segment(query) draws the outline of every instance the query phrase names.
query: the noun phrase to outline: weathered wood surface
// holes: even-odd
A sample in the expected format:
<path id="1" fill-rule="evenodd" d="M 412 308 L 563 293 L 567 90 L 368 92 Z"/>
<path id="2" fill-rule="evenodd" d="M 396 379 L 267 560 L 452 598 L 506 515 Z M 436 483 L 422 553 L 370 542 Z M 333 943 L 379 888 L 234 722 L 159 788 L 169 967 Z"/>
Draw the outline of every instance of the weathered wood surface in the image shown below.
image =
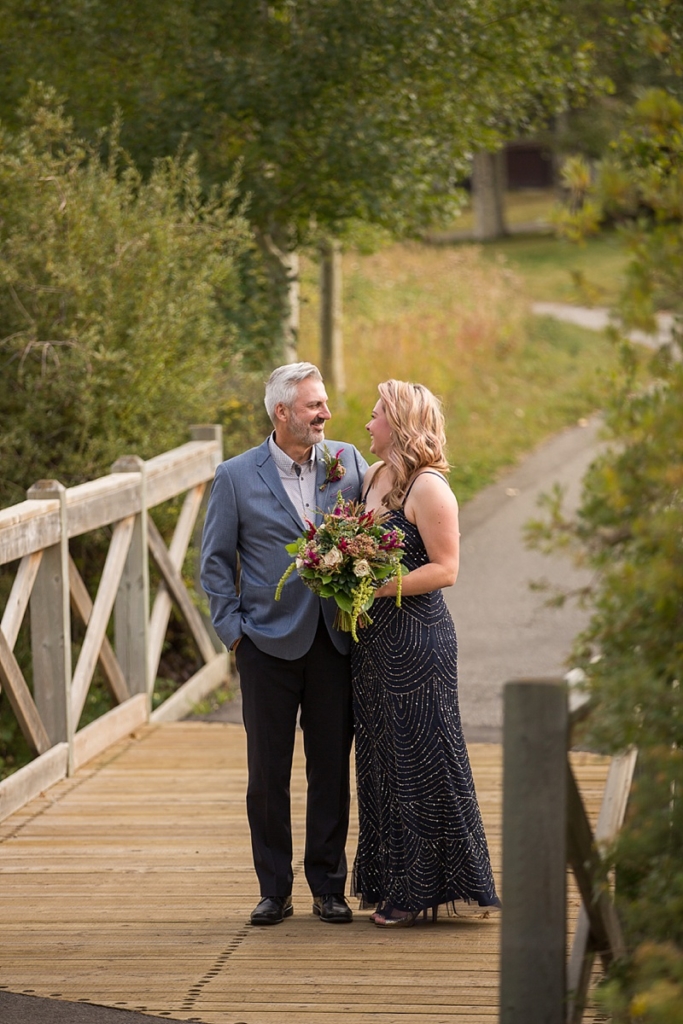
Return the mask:
<path id="1" fill-rule="evenodd" d="M 121 703 L 131 697 L 125 677 L 108 639 L 105 634 L 98 654 L 98 658 L 108 684 L 117 701 Z M 86 627 L 89 625 L 93 609 L 93 603 L 85 584 L 72 558 L 69 557 L 70 602 L 72 607 Z"/>
<path id="2" fill-rule="evenodd" d="M 201 506 L 207 484 L 200 484 L 189 491 L 185 497 L 168 551 L 170 563 L 177 572 L 181 571 Z M 148 674 L 151 679 L 156 677 L 172 606 L 171 596 L 166 585 L 162 580 L 157 589 L 150 617 L 148 636 Z"/>
<path id="3" fill-rule="evenodd" d="M 14 648 L 40 565 L 43 555 L 42 550 L 23 557 L 19 565 L 7 603 L 0 624 L 0 628 L 4 634 L 10 649 Z"/>
<path id="4" fill-rule="evenodd" d="M 100 580 L 97 594 L 93 603 L 84 639 L 71 684 L 71 694 L 73 721 L 78 722 L 82 712 L 96 665 L 100 656 L 106 629 L 114 604 L 123 569 L 133 533 L 135 521 L 133 515 L 116 523 Z"/>
<path id="5" fill-rule="evenodd" d="M 632 748 L 626 752 L 613 758 L 610 765 L 594 836 L 598 849 L 612 842 L 622 825 L 625 815 L 637 758 L 637 748 Z M 567 973 L 568 1002 L 566 1019 L 569 1024 L 580 1024 L 582 1012 L 591 981 L 596 951 L 595 938 L 592 934 L 589 916 L 586 906 L 582 904 L 574 933 Z"/>
<path id="6" fill-rule="evenodd" d="M 1 629 L 0 632 L 0 682 L 4 687 L 6 696 L 24 734 L 34 750 L 41 754 L 50 747 L 51 743 L 19 665 Z"/>
<path id="7" fill-rule="evenodd" d="M 71 538 L 141 512 L 141 488 L 138 474 L 129 472 L 115 473 L 66 489 L 68 534 Z M 150 508 L 212 479 L 215 469 L 222 459 L 221 443 L 218 433 L 215 440 L 195 440 L 149 460 L 145 464 L 147 479 L 146 506 Z M 0 566 L 60 542 L 61 533 L 59 501 L 55 500 L 37 500 L 33 498 L 0 511 Z"/>
<path id="8" fill-rule="evenodd" d="M 191 632 L 204 661 L 209 662 L 215 654 L 215 649 L 197 608 L 193 603 L 186 589 L 181 575 L 164 543 L 163 539 L 151 516 L 148 516 L 148 535 L 149 549 L 162 575 L 166 587 L 175 602 Z"/>
<path id="9" fill-rule="evenodd" d="M 61 532 L 60 519 L 60 505 L 58 500 L 28 500 L 0 511 L 0 565 L 18 559 L 59 542 Z"/>
<path id="10" fill-rule="evenodd" d="M 573 871 L 590 925 L 590 930 L 606 967 L 626 953 L 619 920 L 610 893 L 601 887 L 600 872 L 600 854 L 580 794 L 574 774 L 570 769 L 568 776 L 568 814 L 567 857 Z"/>
<path id="11" fill-rule="evenodd" d="M 146 464 L 147 480 L 147 507 L 151 508 L 179 494 L 213 478 L 215 470 L 222 460 L 221 440 L 193 440 L 182 446 L 148 460 Z"/>
<path id="12" fill-rule="evenodd" d="M 63 779 L 67 775 L 68 744 L 63 742 L 56 745 L 37 757 L 21 771 L 7 777 L 0 784 L 0 822 L 17 811 L 44 791 Z"/>
<path id="13" fill-rule="evenodd" d="M 368 924 L 366 912 L 357 912 L 352 926 L 328 926 L 313 917 L 301 865 L 305 800 L 300 737 L 297 744 L 293 805 L 296 874 L 293 917 L 277 928 L 251 928 L 246 922 L 257 898 L 244 805 L 246 775 L 243 730 L 238 726 L 197 723 L 145 726 L 0 824 L 0 958 L 3 986 L 11 990 L 137 1009 L 179 1020 L 199 1020 L 209 1024 L 442 1024 L 493 1024 L 497 1021 L 499 924 L 497 917 L 453 918 L 399 932 L 385 932 Z M 471 745 L 470 753 L 496 875 L 500 881 L 501 748 L 490 745 Z M 601 798 L 608 766 L 603 759 L 582 753 L 571 758 L 593 824 Z M 576 919 L 579 897 L 570 884 L 569 918 Z M 355 825 L 347 845 L 351 857 L 355 846 Z"/>

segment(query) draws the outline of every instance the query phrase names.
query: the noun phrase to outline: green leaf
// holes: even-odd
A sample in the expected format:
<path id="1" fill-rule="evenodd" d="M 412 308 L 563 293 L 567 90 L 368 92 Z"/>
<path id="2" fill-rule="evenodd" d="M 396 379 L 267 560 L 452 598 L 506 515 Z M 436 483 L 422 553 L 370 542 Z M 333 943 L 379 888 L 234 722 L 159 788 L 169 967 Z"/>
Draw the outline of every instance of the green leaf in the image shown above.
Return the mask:
<path id="1" fill-rule="evenodd" d="M 337 592 L 334 596 L 336 603 L 342 610 L 350 613 L 353 609 L 353 601 L 351 597 L 341 592 Z"/>

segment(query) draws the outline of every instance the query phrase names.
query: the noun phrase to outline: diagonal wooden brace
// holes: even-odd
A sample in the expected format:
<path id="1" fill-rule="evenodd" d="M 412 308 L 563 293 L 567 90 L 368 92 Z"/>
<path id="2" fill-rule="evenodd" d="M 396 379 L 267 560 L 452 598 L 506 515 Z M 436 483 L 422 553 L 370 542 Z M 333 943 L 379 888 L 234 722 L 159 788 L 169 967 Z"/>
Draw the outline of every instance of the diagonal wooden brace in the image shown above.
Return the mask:
<path id="1" fill-rule="evenodd" d="M 625 947 L 620 924 L 614 905 L 608 892 L 600 884 L 601 859 L 571 766 L 569 764 L 567 779 L 567 856 L 580 892 L 589 922 L 592 945 L 601 957 L 605 967 L 625 954 Z"/>
<path id="2" fill-rule="evenodd" d="M 175 567 L 158 529 L 149 515 L 148 517 L 148 540 L 151 553 L 161 573 L 171 596 L 184 618 L 196 642 L 204 662 L 208 664 L 216 655 L 216 651 L 202 620 L 198 610 L 192 602 L 179 572 Z"/>
<path id="3" fill-rule="evenodd" d="M 131 696 L 127 683 L 115 654 L 108 639 L 105 634 L 99 654 L 99 661 L 114 696 L 120 705 Z M 69 578 L 71 602 L 71 606 L 86 627 L 89 625 L 93 610 L 93 602 L 73 559 L 69 556 Z"/>
<path id="4" fill-rule="evenodd" d="M 92 678 L 101 650 L 106 630 L 116 597 L 118 586 L 132 537 L 135 517 L 130 516 L 116 523 L 105 563 L 80 655 L 73 676 L 71 693 L 73 720 L 76 724 L 80 718 Z"/>
<path id="5" fill-rule="evenodd" d="M 0 630 L 0 677 L 4 685 L 6 695 L 27 741 L 39 755 L 50 748 L 51 743 L 19 666 L 2 630 Z"/>

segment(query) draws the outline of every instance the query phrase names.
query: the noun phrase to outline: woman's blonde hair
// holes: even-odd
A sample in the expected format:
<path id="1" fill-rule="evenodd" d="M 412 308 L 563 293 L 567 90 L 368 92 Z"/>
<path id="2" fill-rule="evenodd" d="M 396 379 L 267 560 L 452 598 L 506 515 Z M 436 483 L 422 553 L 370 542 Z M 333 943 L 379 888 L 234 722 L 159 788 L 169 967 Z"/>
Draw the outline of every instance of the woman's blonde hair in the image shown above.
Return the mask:
<path id="1" fill-rule="evenodd" d="M 448 472 L 450 468 L 445 456 L 445 423 L 440 401 L 423 385 L 391 379 L 378 385 L 379 394 L 392 435 L 392 445 L 386 458 L 395 472 L 395 482 L 382 501 L 387 508 L 396 509 L 402 506 L 409 485 L 417 472 L 426 467 L 442 472 Z"/>

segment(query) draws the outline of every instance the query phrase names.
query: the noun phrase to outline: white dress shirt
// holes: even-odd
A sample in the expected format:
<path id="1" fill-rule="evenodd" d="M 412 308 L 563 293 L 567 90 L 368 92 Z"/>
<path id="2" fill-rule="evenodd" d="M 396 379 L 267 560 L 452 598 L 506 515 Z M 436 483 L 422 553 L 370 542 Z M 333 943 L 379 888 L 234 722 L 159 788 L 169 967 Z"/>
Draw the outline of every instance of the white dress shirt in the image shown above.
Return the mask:
<path id="1" fill-rule="evenodd" d="M 317 506 L 316 493 L 316 448 L 312 445 L 310 458 L 304 463 L 300 464 L 294 461 L 276 444 L 273 433 L 269 439 L 269 449 L 276 466 L 285 491 L 301 519 L 302 525 L 306 525 L 306 520 L 313 521 Z"/>

